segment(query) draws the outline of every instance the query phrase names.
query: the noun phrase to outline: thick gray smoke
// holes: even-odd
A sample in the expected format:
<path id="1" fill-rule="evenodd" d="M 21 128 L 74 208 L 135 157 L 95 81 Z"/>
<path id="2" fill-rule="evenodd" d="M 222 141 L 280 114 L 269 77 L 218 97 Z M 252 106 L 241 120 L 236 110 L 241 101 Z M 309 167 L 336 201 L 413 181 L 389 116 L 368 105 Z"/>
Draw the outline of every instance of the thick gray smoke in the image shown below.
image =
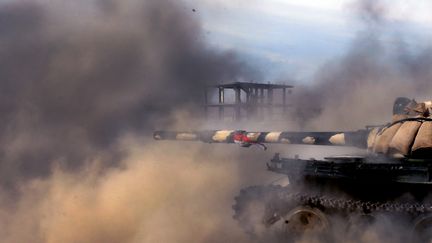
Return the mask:
<path id="1" fill-rule="evenodd" d="M 412 44 L 411 36 L 402 35 L 403 31 L 397 28 L 390 18 L 392 6 L 383 1 L 361 0 L 349 6 L 355 11 L 357 23 L 361 26 L 361 30 L 357 33 L 347 52 L 340 57 L 331 60 L 321 67 L 315 75 L 312 85 L 297 87 L 295 94 L 296 98 L 295 116 L 305 129 L 318 130 L 347 130 L 362 129 L 366 125 L 381 125 L 391 121 L 392 109 L 393 102 L 397 97 L 404 96 L 422 101 L 431 99 L 432 81 L 432 74 L 430 65 L 432 58 L 432 46 L 426 42 L 420 45 Z M 374 223 L 366 226 L 356 228 L 356 233 L 352 235 L 346 235 L 346 220 L 334 221 L 342 225 L 332 228 L 331 236 L 338 242 L 409 242 L 412 232 L 412 225 L 397 217 L 392 218 L 387 215 L 379 215 Z M 323 242 L 318 239 L 311 239 L 307 237 L 299 242 Z"/>
<path id="2" fill-rule="evenodd" d="M 432 72 L 428 64 L 432 56 L 431 46 L 422 47 L 410 46 L 408 41 L 410 36 L 404 36 L 387 17 L 392 10 L 391 6 L 387 6 L 383 1 L 374 1 L 366 0 L 357 2 L 351 5 L 357 15 L 357 23 L 361 26 L 361 30 L 357 33 L 348 51 L 342 56 L 326 63 L 315 75 L 311 86 L 298 87 L 295 92 L 297 105 L 296 116 L 307 127 L 313 129 L 360 129 L 367 125 L 379 125 L 390 121 L 393 101 L 396 97 L 401 96 L 420 99 L 426 99 L 430 97 Z"/>
<path id="3" fill-rule="evenodd" d="M 191 128 L 191 112 L 177 111 L 200 105 L 203 85 L 245 78 L 251 71 L 231 53 L 219 52 L 208 47 L 203 37 L 196 12 L 174 0 L 119 1 L 101 0 L 59 1 L 37 0 L 32 1 L 12 1 L 0 4 L 0 108 L 2 112 L 0 127 L 0 204 L 0 242 L 251 242 L 231 217 L 232 198 L 240 188 L 252 184 L 264 184 L 270 176 L 264 172 L 264 163 L 274 151 L 253 150 L 239 156 L 238 148 L 225 145 L 204 146 L 189 144 L 150 143 L 139 135 L 150 136 L 152 129 L 187 123 Z M 309 121 L 308 126 L 317 128 L 318 120 L 328 129 L 337 125 L 337 129 L 382 121 L 384 109 L 390 113 L 393 95 L 418 95 L 429 86 L 427 81 L 430 76 L 426 61 L 431 59 L 430 52 L 412 56 L 402 41 L 389 49 L 380 38 L 384 28 L 386 8 L 367 1 L 357 6 L 366 24 L 347 54 L 340 59 L 329 63 L 316 75 L 316 85 L 302 95 L 300 117 Z M 361 242 L 381 241 L 382 237 L 373 228 L 360 236 Z M 11 198 L 10 188 L 19 195 Z M 317 110 L 312 115 L 308 109 Z"/>
<path id="4" fill-rule="evenodd" d="M 2 118 L 0 125 L 0 180 L 12 184 L 15 177 L 47 175 L 54 160 L 68 168 L 76 168 L 97 156 L 105 156 L 105 164 L 115 163 L 122 154 L 112 146 L 125 133 L 149 135 L 154 125 L 165 126 L 172 122 L 171 112 L 183 107 L 200 104 L 204 85 L 222 80 L 235 80 L 242 77 L 246 68 L 232 53 L 214 51 L 205 44 L 198 19 L 190 9 L 179 5 L 177 1 L 164 0 L 130 1 L 60 1 L 55 3 L 43 1 L 13 1 L 0 4 L 0 107 Z"/>
<path id="5" fill-rule="evenodd" d="M 238 177 L 238 166 L 232 153 L 204 150 L 198 145 L 186 147 L 167 144 L 152 144 L 148 141 L 154 129 L 187 123 L 191 127 L 192 118 L 200 115 L 203 86 L 226 80 L 239 80 L 252 72 L 231 53 L 214 50 L 206 44 L 197 15 L 188 7 L 172 0 L 120 1 L 101 0 L 89 1 L 5 1 L 0 4 L 0 106 L 2 117 L 0 129 L 0 242 L 199 242 L 242 241 L 246 238 L 231 218 L 230 202 L 242 181 Z"/>

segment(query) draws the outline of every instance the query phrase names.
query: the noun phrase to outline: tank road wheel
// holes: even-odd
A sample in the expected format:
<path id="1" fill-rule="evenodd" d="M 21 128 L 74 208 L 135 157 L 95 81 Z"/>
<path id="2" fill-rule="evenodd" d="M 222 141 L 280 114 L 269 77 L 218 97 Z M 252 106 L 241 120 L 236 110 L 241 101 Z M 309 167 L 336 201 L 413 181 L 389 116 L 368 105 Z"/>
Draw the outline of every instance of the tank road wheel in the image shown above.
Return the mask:
<path id="1" fill-rule="evenodd" d="M 421 216 L 415 221 L 412 236 L 412 242 L 418 243 L 423 242 L 432 242 L 432 213 L 431 214 Z"/>
<path id="2" fill-rule="evenodd" d="M 326 215 L 319 209 L 306 206 L 300 206 L 290 211 L 287 215 L 283 217 L 283 228 L 284 234 L 287 239 L 291 239 L 310 235 L 314 236 L 318 235 L 322 235 L 328 231 L 330 227 L 330 223 Z"/>
<path id="3" fill-rule="evenodd" d="M 277 192 L 281 191 L 283 187 L 279 186 L 269 185 L 271 186 L 254 186 L 246 188 L 241 190 L 239 195 L 235 197 L 235 202 L 233 206 L 234 213 L 233 218 L 237 220 L 245 232 L 253 237 L 259 237 L 261 235 L 266 233 L 266 225 L 265 221 L 269 214 L 273 214 L 269 210 L 269 206 L 271 201 L 277 197 Z"/>

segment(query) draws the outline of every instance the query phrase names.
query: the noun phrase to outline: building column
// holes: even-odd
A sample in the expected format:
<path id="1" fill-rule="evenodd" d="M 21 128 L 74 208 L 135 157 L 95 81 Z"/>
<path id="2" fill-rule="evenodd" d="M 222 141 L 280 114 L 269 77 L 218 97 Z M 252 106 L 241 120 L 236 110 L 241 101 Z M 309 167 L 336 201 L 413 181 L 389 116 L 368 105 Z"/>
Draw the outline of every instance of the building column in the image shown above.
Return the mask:
<path id="1" fill-rule="evenodd" d="M 224 89 L 225 88 L 219 87 L 219 119 L 222 120 L 224 119 L 224 108 L 223 103 L 224 105 Z"/>
<path id="2" fill-rule="evenodd" d="M 240 88 L 235 88 L 235 120 L 240 120 L 241 118 L 241 95 L 240 91 L 241 92 Z"/>

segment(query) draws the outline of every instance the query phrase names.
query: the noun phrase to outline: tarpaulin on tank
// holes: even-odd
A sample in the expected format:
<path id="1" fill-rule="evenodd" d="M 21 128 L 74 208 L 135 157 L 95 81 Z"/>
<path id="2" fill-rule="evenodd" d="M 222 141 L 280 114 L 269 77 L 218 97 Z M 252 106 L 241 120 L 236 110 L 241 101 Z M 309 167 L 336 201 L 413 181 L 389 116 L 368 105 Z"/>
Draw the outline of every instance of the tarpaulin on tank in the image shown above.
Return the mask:
<path id="1" fill-rule="evenodd" d="M 390 152 L 393 154 L 401 154 L 405 156 L 410 154 L 410 150 L 414 140 L 420 127 L 422 123 L 418 121 L 407 121 L 403 123 L 402 124 L 393 137 L 391 141 L 389 146 L 390 148 Z"/>
<path id="2" fill-rule="evenodd" d="M 416 138 L 412 147 L 412 155 L 416 157 L 423 157 L 428 155 L 432 155 L 432 121 L 425 121 L 421 126 L 417 134 Z"/>
<path id="3" fill-rule="evenodd" d="M 373 151 L 373 152 L 386 154 L 388 152 L 389 146 L 390 143 L 396 133 L 400 127 L 402 123 L 398 123 L 396 124 L 391 126 L 383 129 L 377 136 L 375 140 Z"/>
<path id="4" fill-rule="evenodd" d="M 375 143 L 376 137 L 380 130 L 379 128 L 376 128 L 372 129 L 369 133 L 367 140 L 367 147 L 369 150 L 373 150 L 373 147 Z"/>

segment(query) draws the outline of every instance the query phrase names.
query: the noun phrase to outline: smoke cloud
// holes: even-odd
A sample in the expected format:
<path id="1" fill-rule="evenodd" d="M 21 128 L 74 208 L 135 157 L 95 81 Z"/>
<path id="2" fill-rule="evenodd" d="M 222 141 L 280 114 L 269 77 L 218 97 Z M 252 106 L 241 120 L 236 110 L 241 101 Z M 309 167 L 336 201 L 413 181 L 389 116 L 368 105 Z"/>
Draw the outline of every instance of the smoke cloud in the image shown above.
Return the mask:
<path id="1" fill-rule="evenodd" d="M 239 168 L 231 156 L 207 148 L 205 154 L 202 148 L 193 144 L 181 146 L 165 144 L 150 145 L 146 142 L 137 140 L 133 136 L 122 140 L 120 147 L 127 151 L 128 156 L 121 161 L 122 169 L 114 168 L 106 171 L 103 159 L 98 158 L 79 172 L 72 172 L 56 167 L 52 176 L 32 181 L 21 186 L 20 191 L 22 197 L 17 204 L 12 207 L 1 201 L 0 214 L 2 216 L 0 233 L 2 237 L 1 242 L 215 242 L 248 242 L 248 238 L 243 233 L 231 216 L 231 200 L 238 189 L 236 185 L 240 184 L 238 175 Z M 197 164 L 197 158 L 203 162 Z"/>
<path id="2" fill-rule="evenodd" d="M 226 80 L 241 80 L 251 74 L 258 75 L 237 59 L 235 53 L 214 50 L 206 44 L 198 18 L 191 9 L 176 1 L 165 0 L 129 1 L 40 1 L 13 1 L 0 3 L 0 108 L 2 115 L 0 126 L 0 206 L 1 242 L 212 242 L 229 241 L 244 242 L 248 240 L 231 217 L 232 198 L 246 181 L 239 176 L 240 172 L 236 150 L 226 153 L 221 150 L 203 149 L 199 145 L 186 147 L 152 143 L 139 137 L 150 137 L 153 130 L 159 127 L 200 125 L 193 118 L 201 115 L 202 91 L 204 86 Z M 242 172 L 262 168 L 249 163 Z M 266 176 L 257 174 L 251 181 L 263 181 Z"/>
<path id="3" fill-rule="evenodd" d="M 32 178 L 49 174 L 52 162 L 60 163 L 71 169 L 76 169 L 95 157 L 104 156 L 104 163 L 115 165 L 117 160 L 122 157 L 121 151 L 115 151 L 114 144 L 125 132 L 147 135 L 156 126 L 168 126 L 173 120 L 172 111 L 200 104 L 202 99 L 202 90 L 205 85 L 223 80 L 237 80 L 244 76 L 247 67 L 237 59 L 234 53 L 215 51 L 206 45 L 199 22 L 192 11 L 175 1 L 112 1 L 108 0 L 67 2 L 41 1 L 13 1 L 0 4 L 0 108 L 2 115 L 0 126 L 0 177 L 2 182 L 12 187 L 16 178 Z M 198 105 L 194 116 L 201 115 Z"/>
<path id="4" fill-rule="evenodd" d="M 295 93 L 296 97 L 297 108 L 295 113 L 301 124 L 310 129 L 333 129 L 337 130 L 350 129 L 360 129 L 367 125 L 378 125 L 388 123 L 391 119 L 392 105 L 396 97 L 403 96 L 419 99 L 430 99 L 429 91 L 432 87 L 430 69 L 427 64 L 432 54 L 430 45 L 423 47 L 412 46 L 406 41 L 409 37 L 401 34 L 394 30 L 394 24 L 387 17 L 392 11 L 391 6 L 386 4 L 382 1 L 372 1 L 366 0 L 356 2 L 350 5 L 353 9 L 361 28 L 357 34 L 348 50 L 343 56 L 329 61 L 315 74 L 312 85 L 297 88 Z"/>
<path id="5" fill-rule="evenodd" d="M 0 242 L 252 242 L 231 217 L 231 201 L 240 188 L 252 184 L 262 184 L 275 177 L 264 171 L 264 163 L 274 151 L 248 151 L 247 155 L 238 153 L 238 148 L 227 146 L 176 145 L 165 143 L 153 144 L 139 137 L 148 137 L 155 128 L 198 126 L 199 122 L 191 118 L 199 115 L 203 86 L 226 80 L 251 80 L 249 75 L 258 76 L 232 53 L 214 50 L 206 44 L 198 19 L 190 8 L 172 0 L 122 1 L 99 0 L 89 1 L 38 1 L 11 1 L 0 4 L 0 107 L 2 118 L 0 125 Z M 421 97 L 430 85 L 428 81 L 431 76 L 427 64 L 431 57 L 430 47 L 414 55 L 401 39 L 389 47 L 383 41 L 387 6 L 363 0 L 356 8 L 365 25 L 346 55 L 328 63 L 316 74 L 315 86 L 296 88 L 298 104 L 297 117 L 310 128 L 337 129 L 360 128 L 368 123 L 380 123 L 389 119 L 393 100 L 398 95 Z M 385 224 L 369 229 L 357 239 L 366 242 L 382 240 Z"/>

